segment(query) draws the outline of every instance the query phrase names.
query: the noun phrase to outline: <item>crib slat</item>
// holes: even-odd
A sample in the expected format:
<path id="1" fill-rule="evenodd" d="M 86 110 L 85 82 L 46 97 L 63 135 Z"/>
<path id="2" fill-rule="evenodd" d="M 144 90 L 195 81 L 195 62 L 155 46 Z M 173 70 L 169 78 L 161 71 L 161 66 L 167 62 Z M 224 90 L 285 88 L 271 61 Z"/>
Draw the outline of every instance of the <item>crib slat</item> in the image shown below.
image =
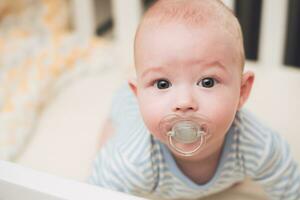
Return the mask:
<path id="1" fill-rule="evenodd" d="M 73 22 L 75 27 L 75 31 L 81 36 L 87 38 L 93 35 L 95 31 L 95 26 L 94 1 L 92 0 L 83 0 L 85 1 L 79 0 L 73 0 L 71 1 L 72 5 L 73 16 Z"/>
<path id="2" fill-rule="evenodd" d="M 260 65 L 266 68 L 274 69 L 276 67 L 283 66 L 285 36 L 287 17 L 288 1 L 278 0 L 263 0 L 262 12 L 261 33 L 261 38 L 259 46 L 259 61 Z"/>

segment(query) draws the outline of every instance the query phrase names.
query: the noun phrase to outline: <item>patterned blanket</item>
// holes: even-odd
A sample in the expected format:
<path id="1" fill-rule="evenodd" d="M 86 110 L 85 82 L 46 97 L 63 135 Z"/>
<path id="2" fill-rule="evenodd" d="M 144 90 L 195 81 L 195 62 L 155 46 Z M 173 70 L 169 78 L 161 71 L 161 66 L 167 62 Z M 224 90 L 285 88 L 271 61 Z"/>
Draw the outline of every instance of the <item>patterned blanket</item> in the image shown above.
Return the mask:
<path id="1" fill-rule="evenodd" d="M 93 73 L 102 73 L 107 69 L 112 66 L 112 57 L 113 49 L 111 43 L 96 37 L 85 39 L 81 38 L 71 31 L 69 27 L 68 0 L 2 0 L 0 4 L 0 118 L 0 159 L 12 160 L 17 157 L 21 150 L 29 140 L 33 132 L 36 123 L 44 107 L 60 88 L 64 86 L 69 82 L 83 75 Z"/>

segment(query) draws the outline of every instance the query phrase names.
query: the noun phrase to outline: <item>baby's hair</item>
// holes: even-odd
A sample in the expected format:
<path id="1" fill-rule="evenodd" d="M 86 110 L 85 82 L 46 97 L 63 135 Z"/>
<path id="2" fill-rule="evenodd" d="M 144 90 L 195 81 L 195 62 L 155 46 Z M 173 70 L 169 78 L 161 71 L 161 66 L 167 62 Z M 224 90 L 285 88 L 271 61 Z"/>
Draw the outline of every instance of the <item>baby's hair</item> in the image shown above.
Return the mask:
<path id="1" fill-rule="evenodd" d="M 146 12 L 140 24 L 136 33 L 136 39 L 138 35 L 141 28 L 146 24 L 153 24 L 158 25 L 174 21 L 184 22 L 185 25 L 195 27 L 203 27 L 207 24 L 215 25 L 215 27 L 219 27 L 221 31 L 225 31 L 237 41 L 238 49 L 239 47 L 238 59 L 241 66 L 243 68 L 245 60 L 244 50 L 243 39 L 241 28 L 239 23 L 233 12 L 220 0 L 157 0 Z M 136 40 L 135 43 L 136 46 Z"/>

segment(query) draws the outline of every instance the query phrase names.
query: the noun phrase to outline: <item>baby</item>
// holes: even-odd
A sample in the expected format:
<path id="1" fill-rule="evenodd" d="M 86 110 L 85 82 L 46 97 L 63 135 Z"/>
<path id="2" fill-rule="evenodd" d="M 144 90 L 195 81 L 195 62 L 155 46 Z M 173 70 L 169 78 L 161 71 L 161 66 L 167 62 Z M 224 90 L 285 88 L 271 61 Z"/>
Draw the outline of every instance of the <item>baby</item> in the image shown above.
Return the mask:
<path id="1" fill-rule="evenodd" d="M 135 40 L 135 63 L 137 79 L 129 81 L 129 86 L 123 86 L 114 99 L 112 111 L 105 132 L 112 135 L 104 144 L 96 160 L 90 181 L 97 185 L 128 193 L 155 198 L 174 199 L 196 199 L 222 191 L 243 180 L 248 177 L 261 184 L 271 199 L 300 199 L 300 178 L 298 166 L 292 158 L 287 144 L 280 136 L 264 126 L 242 108 L 249 96 L 254 79 L 253 72 L 243 72 L 244 60 L 244 49 L 240 25 L 231 11 L 218 0 L 159 0 L 147 11 L 138 28 Z"/>

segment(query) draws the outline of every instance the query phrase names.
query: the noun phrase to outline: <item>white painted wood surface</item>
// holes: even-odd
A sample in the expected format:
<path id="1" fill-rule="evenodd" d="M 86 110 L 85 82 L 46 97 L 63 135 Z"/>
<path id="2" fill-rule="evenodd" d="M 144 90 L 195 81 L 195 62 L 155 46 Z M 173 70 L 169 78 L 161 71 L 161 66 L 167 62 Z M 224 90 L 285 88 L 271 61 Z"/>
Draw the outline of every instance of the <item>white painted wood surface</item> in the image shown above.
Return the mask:
<path id="1" fill-rule="evenodd" d="M 41 200 L 39 199 L 47 200 L 81 200 L 86 199 L 91 200 L 106 199 L 121 200 L 125 199 L 132 200 L 136 200 L 143 199 L 137 197 L 91 185 L 82 182 L 66 179 L 51 175 L 12 163 L 4 161 L 0 161 L 0 200 Z"/>
<path id="2" fill-rule="evenodd" d="M 288 1 L 282 0 L 264 0 L 262 7 L 262 16 L 260 37 L 259 50 L 259 59 L 258 64 L 262 67 L 272 70 L 277 67 L 281 67 L 282 69 L 283 64 L 285 45 L 285 39 L 286 33 Z"/>
<path id="3" fill-rule="evenodd" d="M 71 2 L 72 10 L 73 18 L 72 16 L 74 27 L 76 32 L 83 37 L 87 38 L 93 35 L 95 30 L 95 21 L 94 4 L 94 0 L 72 0 Z"/>

